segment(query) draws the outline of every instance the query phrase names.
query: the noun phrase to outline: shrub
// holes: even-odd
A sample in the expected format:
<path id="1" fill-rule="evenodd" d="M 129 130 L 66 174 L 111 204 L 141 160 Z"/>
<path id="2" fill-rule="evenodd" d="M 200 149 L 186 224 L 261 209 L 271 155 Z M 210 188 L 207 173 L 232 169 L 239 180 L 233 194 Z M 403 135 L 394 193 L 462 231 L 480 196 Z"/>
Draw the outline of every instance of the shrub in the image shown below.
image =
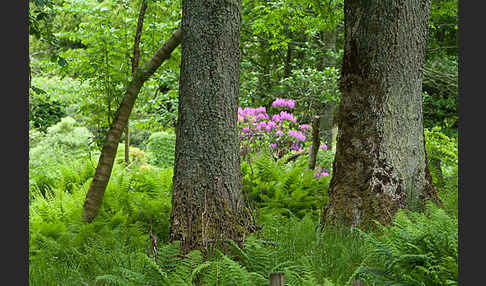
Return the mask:
<path id="1" fill-rule="evenodd" d="M 322 71 L 310 68 L 306 69 L 297 69 L 292 71 L 292 75 L 290 77 L 281 79 L 280 84 L 283 88 L 283 93 L 296 100 L 299 104 L 295 112 L 300 118 L 310 122 L 313 115 L 319 114 L 326 104 L 330 102 L 338 102 L 340 97 L 340 92 L 338 88 L 338 82 L 340 73 L 339 69 L 332 67 L 325 67 Z"/>
<path id="2" fill-rule="evenodd" d="M 64 110 L 65 109 L 65 105 L 58 101 L 52 99 L 46 96 L 47 97 L 34 97 L 30 99 L 29 121 L 33 123 L 33 127 L 37 128 L 42 131 L 45 131 L 49 127 L 55 124 L 61 120 L 66 114 Z"/>
<path id="3" fill-rule="evenodd" d="M 44 133 L 35 128 L 32 127 L 32 125 L 29 129 L 29 148 L 32 148 L 36 146 L 44 139 L 45 135 Z"/>
<path id="4" fill-rule="evenodd" d="M 44 194 L 49 188 L 69 185 L 72 180 L 77 181 L 77 175 L 62 175 L 62 173 L 90 173 L 93 168 L 85 164 L 90 162 L 96 155 L 90 145 L 91 133 L 84 127 L 79 126 L 73 118 L 66 117 L 56 124 L 48 128 L 45 136 L 41 136 L 35 144 L 33 144 L 29 150 L 29 186 L 36 187 Z M 78 161 L 82 159 L 87 160 L 80 164 Z M 66 181 L 69 176 L 70 182 Z M 70 186 L 66 189 L 70 190 Z"/>
<path id="5" fill-rule="evenodd" d="M 48 127 L 53 125 L 58 122 L 65 116 L 76 116 L 80 111 L 81 99 L 86 98 L 87 87 L 86 83 L 83 83 L 78 80 L 67 77 L 61 78 L 56 76 L 50 77 L 44 77 L 34 76 L 32 79 L 33 92 L 30 93 L 30 111 L 29 118 L 35 127 L 45 132 Z"/>
<path id="6" fill-rule="evenodd" d="M 175 134 L 167 132 L 154 132 L 149 138 L 147 146 L 147 157 L 149 164 L 151 164 L 162 168 L 171 167 L 174 165 L 175 149 Z"/>
<path id="7" fill-rule="evenodd" d="M 130 136 L 129 140 L 131 146 L 139 148 L 143 150 L 147 149 L 146 148 L 146 145 L 151 134 L 151 132 L 143 129 L 141 129 L 134 127 L 130 127 Z"/>
<path id="8" fill-rule="evenodd" d="M 284 109 L 270 117 L 265 107 L 251 108 L 238 108 L 238 124 L 240 132 L 240 153 L 245 159 L 250 152 L 255 153 L 263 151 L 269 151 L 276 160 L 280 159 L 286 154 L 292 151 L 299 151 L 303 149 L 306 141 L 309 137 L 311 127 L 305 124 L 299 125 L 293 114 L 286 111 L 295 108 L 295 102 L 292 100 L 287 100 L 278 98 L 272 103 L 272 107 L 279 110 Z"/>
<path id="9" fill-rule="evenodd" d="M 139 167 L 147 165 L 147 159 L 144 151 L 136 147 L 129 146 L 129 155 L 130 165 Z M 117 149 L 117 151 L 115 159 L 115 163 L 118 164 L 125 164 L 125 144 L 121 143 L 120 143 Z"/>

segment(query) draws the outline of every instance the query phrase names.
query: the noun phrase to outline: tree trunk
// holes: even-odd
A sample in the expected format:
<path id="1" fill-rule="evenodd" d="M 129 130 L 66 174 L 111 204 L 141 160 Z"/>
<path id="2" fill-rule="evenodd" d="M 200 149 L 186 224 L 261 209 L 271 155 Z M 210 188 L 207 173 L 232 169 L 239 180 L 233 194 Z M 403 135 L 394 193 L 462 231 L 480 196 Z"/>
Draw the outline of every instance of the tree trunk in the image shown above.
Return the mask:
<path id="1" fill-rule="evenodd" d="M 286 58 L 284 66 L 284 73 L 283 78 L 287 78 L 290 77 L 292 70 L 292 44 L 290 43 L 287 44 L 287 49 Z"/>
<path id="2" fill-rule="evenodd" d="M 345 46 L 340 86 L 342 97 L 338 114 L 338 123 L 339 127 L 336 154 L 333 166 L 333 174 L 329 190 L 329 202 L 323 212 L 323 222 L 366 228 L 373 225 L 373 219 L 385 224 L 390 223 L 397 210 L 403 208 L 420 209 L 428 199 L 441 204 L 431 181 L 425 150 L 422 111 L 422 72 L 427 34 L 430 0 L 364 0 L 362 1 L 345 1 Z"/>
<path id="3" fill-rule="evenodd" d="M 140 54 L 140 50 L 139 45 L 141 37 L 142 30 L 144 18 L 148 4 L 148 0 L 142 0 L 142 1 L 138 18 L 137 27 L 135 35 L 133 50 L 133 57 L 131 61 L 132 63 L 132 77 L 134 76 L 137 69 L 139 65 Z M 129 125 L 129 121 L 127 121 L 125 132 L 125 163 L 128 165 L 130 161 L 129 158 L 129 146 L 130 138 Z"/>
<path id="4" fill-rule="evenodd" d="M 125 163 L 128 165 L 130 163 L 129 156 L 129 124 L 127 119 L 127 125 L 125 129 L 125 149 L 124 153 L 125 157 Z"/>
<path id="5" fill-rule="evenodd" d="M 319 129 L 320 117 L 315 115 L 312 119 L 312 148 L 310 154 L 309 164 L 309 168 L 310 170 L 314 170 L 316 164 L 318 151 L 319 151 L 320 144 L 320 140 Z"/>
<path id="6" fill-rule="evenodd" d="M 319 33 L 319 38 L 324 44 L 322 57 L 320 59 L 319 66 L 319 70 L 324 70 L 325 67 L 332 67 L 336 66 L 336 62 L 334 57 L 328 55 L 327 53 L 330 51 L 335 52 L 336 48 L 336 36 L 337 32 L 336 28 L 333 29 L 329 31 L 327 30 L 321 30 Z"/>
<path id="7" fill-rule="evenodd" d="M 320 31 L 318 35 L 321 42 L 324 44 L 323 49 L 323 53 L 320 59 L 318 66 L 319 70 L 323 71 L 327 67 L 336 67 L 336 61 L 334 57 L 327 54 L 330 51 L 335 52 L 336 48 L 336 36 L 337 32 L 336 28 L 333 29 L 328 31 L 324 29 Z M 321 112 L 321 121 L 320 126 L 321 132 L 321 137 L 327 146 L 329 150 L 333 148 L 332 131 L 334 127 L 336 121 L 335 116 L 336 102 L 327 102 L 324 106 Z"/>
<path id="8" fill-rule="evenodd" d="M 207 250 L 208 243 L 219 242 L 221 246 L 225 241 L 232 240 L 240 243 L 246 235 L 253 230 L 253 222 L 243 197 L 240 164 L 237 116 L 240 76 L 240 56 L 239 52 L 240 36 L 240 1 L 215 0 L 207 2 L 199 0 L 183 0 L 181 65 L 178 119 L 176 131 L 176 147 L 172 194 L 172 208 L 170 229 L 171 241 L 179 240 L 185 253 L 193 249 Z"/>
<path id="9" fill-rule="evenodd" d="M 324 106 L 321 111 L 319 127 L 320 127 L 320 136 L 329 149 L 333 148 L 332 143 L 333 145 L 332 138 L 332 129 L 334 128 L 336 119 L 335 117 L 337 105 L 334 101 L 328 101 Z"/>
<path id="10" fill-rule="evenodd" d="M 85 200 L 84 204 L 83 221 L 90 222 L 97 216 L 103 197 L 104 193 L 110 177 L 119 141 L 123 131 L 127 125 L 128 119 L 137 97 L 144 82 L 151 76 L 164 60 L 168 59 L 173 50 L 178 46 L 181 40 L 181 31 L 178 29 L 162 47 L 158 49 L 154 56 L 141 68 L 137 69 L 129 85 L 106 136 L 96 170 Z"/>

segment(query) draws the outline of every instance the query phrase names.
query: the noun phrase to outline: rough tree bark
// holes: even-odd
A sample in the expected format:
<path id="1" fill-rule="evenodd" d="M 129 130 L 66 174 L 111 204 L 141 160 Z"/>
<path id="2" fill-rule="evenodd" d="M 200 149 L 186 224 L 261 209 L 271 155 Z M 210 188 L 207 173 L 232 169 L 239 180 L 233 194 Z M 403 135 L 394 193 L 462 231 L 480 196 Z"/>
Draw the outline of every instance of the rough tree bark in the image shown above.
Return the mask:
<path id="1" fill-rule="evenodd" d="M 342 97 L 338 114 L 338 133 L 336 155 L 333 164 L 333 174 L 329 190 L 329 202 L 323 212 L 323 222 L 366 228 L 373 225 L 372 220 L 376 220 L 384 224 L 390 223 L 397 210 L 403 208 L 420 209 L 428 199 L 441 204 L 432 184 L 427 162 L 425 149 L 422 112 L 422 72 L 425 50 L 430 0 L 363 0 L 359 1 L 345 1 L 345 46 L 340 86 Z"/>
<path id="2" fill-rule="evenodd" d="M 237 116 L 240 76 L 240 0 L 215 0 L 211 1 L 193 0 L 182 0 L 182 38 L 178 117 L 176 132 L 176 142 L 175 161 L 172 192 L 172 206 L 170 230 L 171 241 L 181 241 L 182 250 L 186 253 L 193 249 L 206 250 L 209 244 L 220 246 L 229 239 L 240 243 L 254 226 L 250 211 L 247 207 L 242 193 Z"/>
<path id="3" fill-rule="evenodd" d="M 179 28 L 163 46 L 159 48 L 149 61 L 140 68 L 137 69 L 128 87 L 121 104 L 118 109 L 106 136 L 96 170 L 84 203 L 83 220 L 90 223 L 97 215 L 103 198 L 104 193 L 110 177 L 119 141 L 123 131 L 127 125 L 128 119 L 137 97 L 143 84 L 155 71 L 162 63 L 165 60 L 169 58 L 171 53 L 181 43 L 181 32 Z"/>

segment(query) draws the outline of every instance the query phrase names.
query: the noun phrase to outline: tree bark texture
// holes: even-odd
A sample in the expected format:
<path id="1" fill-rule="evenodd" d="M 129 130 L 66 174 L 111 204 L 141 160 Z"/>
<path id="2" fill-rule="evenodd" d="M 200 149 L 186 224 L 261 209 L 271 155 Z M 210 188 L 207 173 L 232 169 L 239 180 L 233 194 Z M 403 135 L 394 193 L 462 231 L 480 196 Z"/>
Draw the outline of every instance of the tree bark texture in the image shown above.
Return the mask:
<path id="1" fill-rule="evenodd" d="M 236 0 L 215 0 L 211 1 L 193 0 L 182 0 L 182 38 L 178 117 L 176 132 L 176 145 L 172 195 L 172 206 L 170 230 L 171 241 L 181 241 L 182 250 L 186 253 L 193 249 L 207 250 L 208 243 L 229 241 L 242 241 L 246 234 L 252 231 L 253 221 L 243 197 L 240 164 L 237 117 L 240 77 L 240 2 Z"/>
<path id="2" fill-rule="evenodd" d="M 402 208 L 417 209 L 423 207 L 425 200 L 431 200 L 440 203 L 432 184 L 425 151 L 422 111 L 422 72 L 427 34 L 430 0 L 363 0 L 359 1 L 345 1 L 345 46 L 340 86 L 342 97 L 338 112 L 338 134 L 335 159 L 333 163 L 333 174 L 329 190 L 329 201 L 323 212 L 323 222 L 366 228 L 373 225 L 374 219 L 384 224 L 390 223 L 397 210 Z"/>
<path id="3" fill-rule="evenodd" d="M 101 204 L 106 187 L 110 178 L 117 149 L 121 136 L 127 124 L 133 106 L 143 84 L 155 71 L 160 66 L 164 60 L 168 59 L 173 50 L 178 46 L 181 41 L 181 31 L 177 30 L 163 46 L 159 48 L 152 58 L 144 65 L 136 70 L 132 80 L 129 85 L 106 136 L 96 170 L 84 203 L 83 220 L 90 223 L 97 215 Z"/>
<path id="4" fill-rule="evenodd" d="M 320 118 L 319 116 L 314 116 L 312 119 L 312 148 L 310 154 L 309 163 L 309 167 L 307 167 L 311 170 L 314 170 L 316 165 L 318 150 L 319 152 L 320 142 L 320 132 L 319 128 Z"/>

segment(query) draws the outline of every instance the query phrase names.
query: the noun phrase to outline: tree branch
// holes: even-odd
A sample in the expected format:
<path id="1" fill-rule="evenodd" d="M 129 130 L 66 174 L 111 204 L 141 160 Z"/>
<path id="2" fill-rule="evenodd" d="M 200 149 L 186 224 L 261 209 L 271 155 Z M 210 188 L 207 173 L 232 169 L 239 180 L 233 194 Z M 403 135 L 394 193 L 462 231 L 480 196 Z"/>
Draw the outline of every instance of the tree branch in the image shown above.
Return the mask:
<path id="1" fill-rule="evenodd" d="M 140 51 L 139 46 L 143 24 L 145 14 L 147 7 L 147 0 L 142 0 L 142 2 L 138 18 L 137 26 L 134 43 L 133 49 L 132 68 L 132 76 L 135 72 L 135 71 L 138 67 L 139 63 Z"/>

